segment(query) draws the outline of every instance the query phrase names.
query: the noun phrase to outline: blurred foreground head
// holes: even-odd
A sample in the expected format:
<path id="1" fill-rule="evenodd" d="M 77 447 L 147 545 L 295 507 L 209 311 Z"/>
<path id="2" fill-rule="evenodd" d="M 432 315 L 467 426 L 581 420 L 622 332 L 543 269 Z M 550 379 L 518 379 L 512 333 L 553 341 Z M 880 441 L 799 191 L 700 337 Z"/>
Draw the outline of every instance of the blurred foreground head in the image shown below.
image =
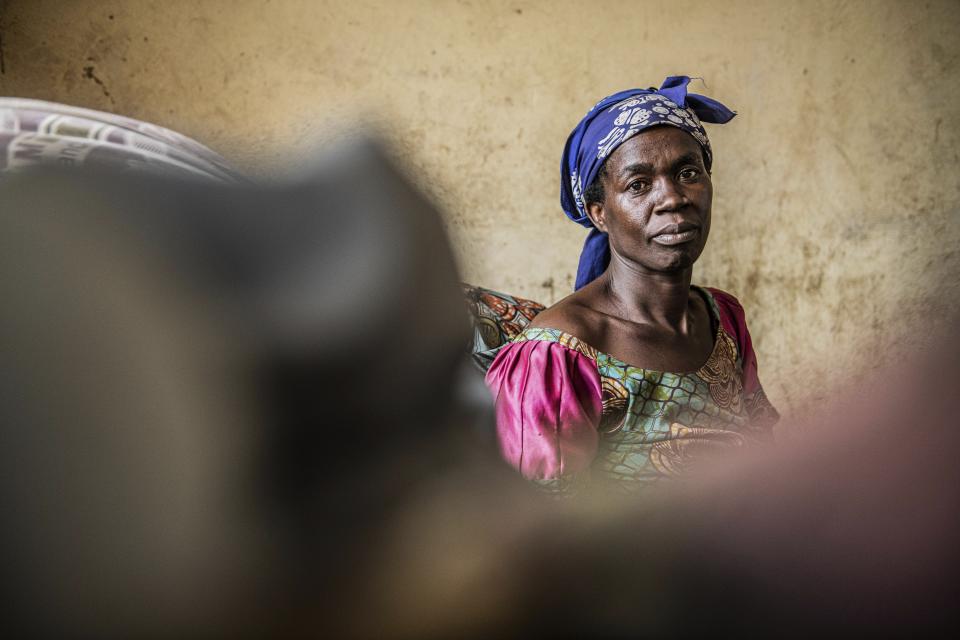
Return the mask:
<path id="1" fill-rule="evenodd" d="M 310 177 L 267 188 L 91 169 L 61 172 L 45 167 L 0 181 L 0 409 L 3 533 L 0 557 L 8 577 L 5 621 L 32 631 L 112 634 L 247 629 L 307 593 L 323 607 L 326 585 L 358 574 L 355 551 L 375 523 L 414 476 L 443 469 L 445 461 L 433 459 L 453 414 L 463 408 L 464 347 L 469 335 L 453 260 L 438 216 L 372 144 L 361 141 L 323 159 Z"/>

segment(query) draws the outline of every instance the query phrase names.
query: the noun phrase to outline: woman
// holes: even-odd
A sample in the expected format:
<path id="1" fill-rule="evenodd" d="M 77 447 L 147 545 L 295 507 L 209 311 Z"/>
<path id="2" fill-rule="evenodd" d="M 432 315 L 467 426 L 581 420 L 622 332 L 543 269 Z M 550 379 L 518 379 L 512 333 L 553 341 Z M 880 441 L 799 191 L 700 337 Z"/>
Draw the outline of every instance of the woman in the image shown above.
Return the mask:
<path id="1" fill-rule="evenodd" d="M 586 115 L 567 140 L 561 164 L 561 204 L 570 219 L 592 228 L 581 256 L 574 293 L 538 315 L 530 326 L 499 352 L 486 376 L 495 397 L 500 448 L 506 459 L 530 479 L 564 491 L 592 474 L 632 490 L 682 471 L 703 454 L 767 437 L 778 417 L 759 384 L 755 357 L 741 306 L 731 294 L 691 285 L 692 269 L 707 240 L 712 216 L 711 147 L 700 121 L 724 124 L 736 115 L 717 101 L 687 92 L 688 76 L 668 77 L 659 89 L 623 91 L 602 100 Z"/>

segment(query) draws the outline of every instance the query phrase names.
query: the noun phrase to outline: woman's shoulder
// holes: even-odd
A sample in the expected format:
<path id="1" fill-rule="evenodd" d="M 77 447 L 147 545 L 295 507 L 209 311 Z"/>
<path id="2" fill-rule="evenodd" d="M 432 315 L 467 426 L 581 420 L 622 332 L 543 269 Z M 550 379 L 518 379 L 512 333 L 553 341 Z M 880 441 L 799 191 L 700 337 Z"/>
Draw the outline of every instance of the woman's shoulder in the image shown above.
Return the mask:
<path id="1" fill-rule="evenodd" d="M 596 369 L 599 352 L 589 344 L 589 324 L 583 320 L 584 309 L 575 296 L 571 295 L 540 312 L 523 330 L 501 349 L 497 356 L 499 366 L 503 366 L 508 360 L 515 363 L 532 359 L 539 359 L 560 366 L 565 362 L 571 364 L 583 357 L 591 361 L 590 368 Z M 578 362 L 577 366 L 584 364 Z"/>
<path id="2" fill-rule="evenodd" d="M 742 315 L 743 311 L 742 306 L 738 299 L 733 294 L 714 287 L 704 287 L 702 286 L 698 288 L 709 293 L 718 306 L 722 306 L 731 309 L 737 309 Z"/>
<path id="3" fill-rule="evenodd" d="M 599 342 L 605 322 L 604 318 L 582 300 L 578 294 L 574 293 L 564 298 L 538 314 L 530 324 L 527 330 L 534 333 L 538 330 L 554 336 L 560 341 L 565 338 L 572 339 L 584 344 L 593 344 Z"/>
<path id="4" fill-rule="evenodd" d="M 715 302 L 720 318 L 722 329 L 734 340 L 743 367 L 744 383 L 745 392 L 752 393 L 755 388 L 759 387 L 759 381 L 757 377 L 757 363 L 751 335 L 747 325 L 744 309 L 739 300 L 732 294 L 718 289 L 703 287 L 709 293 Z"/>
<path id="5" fill-rule="evenodd" d="M 698 287 L 707 293 L 712 300 L 724 330 L 733 337 L 738 338 L 738 343 L 747 331 L 745 313 L 742 305 L 734 294 L 712 287 Z"/>

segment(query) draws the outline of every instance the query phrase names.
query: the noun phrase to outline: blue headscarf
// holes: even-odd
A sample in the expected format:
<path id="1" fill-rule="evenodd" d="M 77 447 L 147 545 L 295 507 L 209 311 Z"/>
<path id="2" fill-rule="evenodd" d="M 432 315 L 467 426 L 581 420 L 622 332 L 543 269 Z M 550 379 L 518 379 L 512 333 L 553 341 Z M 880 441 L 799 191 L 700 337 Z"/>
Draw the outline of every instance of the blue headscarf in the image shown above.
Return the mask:
<path id="1" fill-rule="evenodd" d="M 607 235 L 595 228 L 587 215 L 582 193 L 596 178 L 605 161 L 619 145 L 640 131 L 656 125 L 670 125 L 690 133 L 703 148 L 706 169 L 710 169 L 712 162 L 711 148 L 701 121 L 722 124 L 733 118 L 736 114 L 720 103 L 708 97 L 687 93 L 688 76 L 671 76 L 666 79 L 659 89 L 635 89 L 622 91 L 605 98 L 592 108 L 571 133 L 565 145 L 561 163 L 561 204 L 567 216 L 575 222 L 591 228 L 580 257 L 575 289 L 581 288 L 603 273 L 609 263 L 610 253 Z"/>

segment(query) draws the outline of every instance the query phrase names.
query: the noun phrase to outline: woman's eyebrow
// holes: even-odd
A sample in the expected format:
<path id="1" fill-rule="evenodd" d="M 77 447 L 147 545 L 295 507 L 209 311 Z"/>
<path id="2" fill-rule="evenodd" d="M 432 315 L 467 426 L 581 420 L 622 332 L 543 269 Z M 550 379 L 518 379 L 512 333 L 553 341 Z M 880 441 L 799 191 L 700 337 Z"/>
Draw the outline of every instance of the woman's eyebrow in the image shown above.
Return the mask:
<path id="1" fill-rule="evenodd" d="M 621 177 L 641 173 L 649 173 L 653 172 L 653 165 L 646 163 L 633 163 L 622 168 L 620 172 L 619 171 Z"/>
<path id="2" fill-rule="evenodd" d="M 623 167 L 619 173 L 619 177 L 623 178 L 631 175 L 643 173 L 653 173 L 654 169 L 653 165 L 648 163 L 633 163 Z M 671 170 L 683 165 L 690 164 L 699 165 L 702 161 L 701 155 L 693 152 L 683 154 L 672 163 Z"/>
<path id="3" fill-rule="evenodd" d="M 673 167 L 677 167 L 681 165 L 688 164 L 693 164 L 697 165 L 701 163 L 702 159 L 700 155 L 696 153 L 690 152 L 692 153 L 687 153 L 678 158 L 673 164 Z"/>

